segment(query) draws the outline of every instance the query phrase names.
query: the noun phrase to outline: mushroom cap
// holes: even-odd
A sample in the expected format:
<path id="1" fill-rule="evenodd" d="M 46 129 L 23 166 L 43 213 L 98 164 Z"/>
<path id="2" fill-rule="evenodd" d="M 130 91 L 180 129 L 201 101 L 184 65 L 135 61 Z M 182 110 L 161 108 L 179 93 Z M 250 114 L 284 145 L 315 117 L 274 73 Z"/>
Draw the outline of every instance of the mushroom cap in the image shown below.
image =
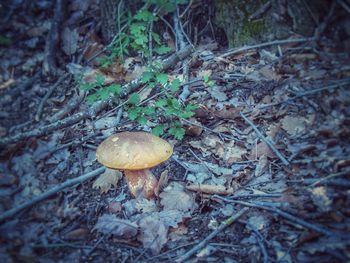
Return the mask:
<path id="1" fill-rule="evenodd" d="M 117 134 L 112 135 L 103 141 L 98 147 L 96 153 L 96 157 L 98 161 L 105 166 L 113 169 L 130 170 L 137 170 L 151 168 L 167 160 L 173 154 L 173 148 L 169 143 L 162 139 L 149 133 L 143 132 L 122 132 Z"/>

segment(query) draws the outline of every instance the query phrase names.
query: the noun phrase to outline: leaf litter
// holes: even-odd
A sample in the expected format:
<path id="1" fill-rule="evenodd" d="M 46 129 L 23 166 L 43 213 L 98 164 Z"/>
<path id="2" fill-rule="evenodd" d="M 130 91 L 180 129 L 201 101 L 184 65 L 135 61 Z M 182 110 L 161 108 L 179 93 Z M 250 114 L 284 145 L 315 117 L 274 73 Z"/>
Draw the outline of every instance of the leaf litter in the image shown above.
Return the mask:
<path id="1" fill-rule="evenodd" d="M 92 249 L 91 260 L 129 261 L 137 259 L 141 262 L 174 260 L 189 250 L 192 241 L 200 242 L 218 227 L 218 223 L 243 208 L 243 202 L 255 205 L 238 223 L 234 223 L 197 254 L 197 260 L 223 262 L 261 260 L 266 252 L 270 261 L 297 262 L 321 261 L 328 262 L 345 262 L 349 260 L 348 241 L 338 238 L 339 233 L 349 234 L 349 134 L 350 103 L 348 55 L 338 51 L 336 45 L 321 39 L 317 50 L 309 43 L 295 46 L 281 45 L 277 53 L 273 48 L 253 49 L 223 58 L 216 50 L 207 50 L 201 54 L 210 54 L 210 59 L 190 54 L 190 77 L 200 77 L 200 81 L 190 85 L 188 101 L 201 106 L 186 124 L 186 138 L 182 141 L 173 140 L 178 158 L 154 169 L 158 177 L 166 170 L 157 189 L 157 200 L 131 199 L 119 171 L 107 171 L 96 180 L 69 188 L 1 225 L 0 232 L 3 245 L 0 249 L 0 262 L 33 261 L 87 261 L 86 250 Z M 94 150 L 103 137 L 113 132 L 132 129 L 141 130 L 149 127 L 122 122 L 118 124 L 112 112 L 104 112 L 94 121 L 83 121 L 39 138 L 34 137 L 3 149 L 1 154 L 0 207 L 1 213 L 52 188 L 56 184 L 93 170 L 96 166 Z M 37 123 L 28 121 L 34 118 L 39 103 L 53 84 L 51 78 L 41 78 L 22 90 L 18 83 L 30 80 L 40 68 L 45 58 L 45 36 L 50 31 L 49 4 L 38 4 L 28 7 L 35 13 L 42 13 L 37 19 L 24 24 L 18 11 L 14 17 L 16 21 L 13 31 L 5 34 L 15 40 L 6 50 L 0 60 L 1 111 L 0 118 L 1 136 L 28 131 L 49 120 L 50 116 L 70 103 L 70 99 L 80 101 L 66 112 L 66 116 L 90 106 L 81 102 L 72 82 L 64 81 L 44 105 L 43 119 Z M 56 51 L 62 55 L 58 61 L 62 71 L 66 68 L 75 77 L 81 74 L 86 83 L 94 83 L 99 77 L 103 85 L 119 82 L 131 82 L 144 73 L 143 58 L 134 55 L 122 61 L 116 61 L 102 70 L 93 62 L 88 65 L 70 57 L 82 56 L 87 60 L 102 50 L 104 46 L 93 28 L 88 35 L 90 19 L 94 20 L 96 6 L 77 0 L 67 7 L 67 15 L 73 20 L 86 15 L 87 21 L 78 19 L 76 27 L 66 27 L 59 35 L 60 43 Z M 277 208 L 317 226 L 331 230 L 336 235 L 327 237 L 292 220 L 282 219 L 275 212 Z M 284 166 L 277 155 L 241 116 L 242 111 L 272 145 L 288 159 L 289 165 Z M 152 89 L 140 89 L 139 94 L 143 103 L 152 103 Z M 175 65 L 174 70 L 169 70 L 169 78 L 184 80 L 185 75 L 179 71 L 180 65 Z M 86 142 L 80 139 L 87 135 L 92 136 Z M 274 212 L 257 208 L 264 205 Z M 79 48 L 88 44 L 84 51 Z M 15 75 L 10 71 L 16 67 Z"/>

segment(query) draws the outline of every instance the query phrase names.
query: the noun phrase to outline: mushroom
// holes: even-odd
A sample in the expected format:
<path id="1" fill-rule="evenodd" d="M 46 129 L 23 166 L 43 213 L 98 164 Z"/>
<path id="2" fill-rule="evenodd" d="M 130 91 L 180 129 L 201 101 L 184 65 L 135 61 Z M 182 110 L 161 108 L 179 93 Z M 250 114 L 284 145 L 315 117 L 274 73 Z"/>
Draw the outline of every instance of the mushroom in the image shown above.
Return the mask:
<path id="1" fill-rule="evenodd" d="M 112 135 L 102 142 L 97 148 L 96 155 L 98 162 L 109 168 L 123 170 L 131 193 L 135 198 L 142 194 L 142 195 L 147 198 L 154 196 L 154 188 L 157 186 L 158 182 L 154 175 L 149 169 L 167 160 L 173 154 L 173 148 L 169 143 L 162 139 L 149 133 L 143 132 L 122 132 L 117 134 Z"/>

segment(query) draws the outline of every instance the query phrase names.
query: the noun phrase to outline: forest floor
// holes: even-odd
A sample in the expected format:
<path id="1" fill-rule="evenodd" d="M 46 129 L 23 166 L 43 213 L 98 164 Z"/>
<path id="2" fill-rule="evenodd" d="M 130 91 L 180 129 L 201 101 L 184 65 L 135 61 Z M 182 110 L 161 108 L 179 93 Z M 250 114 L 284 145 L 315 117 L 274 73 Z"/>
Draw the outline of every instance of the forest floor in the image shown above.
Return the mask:
<path id="1" fill-rule="evenodd" d="M 166 134 L 162 136 L 174 146 L 174 157 L 152 170 L 162 182 L 156 199 L 132 198 L 125 182 L 112 172 L 104 170 L 96 160 L 95 151 L 100 142 L 111 134 L 123 131 L 147 130 L 147 125 L 140 125 L 129 120 L 122 107 L 105 105 L 99 110 L 91 110 L 74 80 L 72 66 L 88 67 L 83 63 L 78 63 L 79 52 L 70 56 L 73 60 L 69 63 L 69 56 L 62 57 L 57 61 L 56 78 L 42 73 L 48 64 L 47 35 L 51 30 L 46 16 L 28 17 L 14 15 L 10 23 L 7 36 L 12 42 L 1 44 L 0 74 L 0 262 L 175 262 L 202 262 L 345 262 L 350 260 L 350 77 L 349 52 L 329 39 L 293 41 L 276 42 L 230 50 L 217 50 L 201 44 L 186 56 L 190 75 L 187 85 L 190 92 L 185 100 L 199 106 L 192 118 L 181 121 L 187 132 L 181 141 Z M 115 65 L 116 70 L 101 73 L 110 78 L 129 83 L 140 75 L 140 58 L 130 57 L 127 63 Z M 179 77 L 180 61 L 167 70 L 167 74 Z M 142 102 L 151 103 L 157 92 L 142 93 Z M 19 206 L 51 190 L 51 194 L 24 207 Z M 97 182 L 96 178 L 103 173 L 115 181 Z M 65 42 L 74 42 L 74 34 L 67 32 Z M 94 74 L 98 69 L 93 63 L 89 68 Z M 12 214 L 5 214 L 9 209 L 15 209 Z M 77 46 L 85 44 L 79 38 Z M 65 187 L 55 189 L 63 183 Z M 68 181 L 78 177 L 76 182 Z"/>

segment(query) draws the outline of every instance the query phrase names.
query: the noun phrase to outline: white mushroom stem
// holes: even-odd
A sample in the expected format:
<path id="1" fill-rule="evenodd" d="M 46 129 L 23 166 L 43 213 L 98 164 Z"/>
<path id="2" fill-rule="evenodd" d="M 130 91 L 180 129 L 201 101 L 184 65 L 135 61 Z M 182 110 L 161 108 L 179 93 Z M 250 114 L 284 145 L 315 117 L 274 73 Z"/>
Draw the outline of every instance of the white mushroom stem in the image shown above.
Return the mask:
<path id="1" fill-rule="evenodd" d="M 154 190 L 156 187 L 158 183 L 157 179 L 149 169 L 145 169 L 141 170 L 124 170 L 124 172 L 130 191 L 134 197 L 138 197 L 138 196 L 142 195 L 147 198 L 150 198 L 154 196 Z"/>

